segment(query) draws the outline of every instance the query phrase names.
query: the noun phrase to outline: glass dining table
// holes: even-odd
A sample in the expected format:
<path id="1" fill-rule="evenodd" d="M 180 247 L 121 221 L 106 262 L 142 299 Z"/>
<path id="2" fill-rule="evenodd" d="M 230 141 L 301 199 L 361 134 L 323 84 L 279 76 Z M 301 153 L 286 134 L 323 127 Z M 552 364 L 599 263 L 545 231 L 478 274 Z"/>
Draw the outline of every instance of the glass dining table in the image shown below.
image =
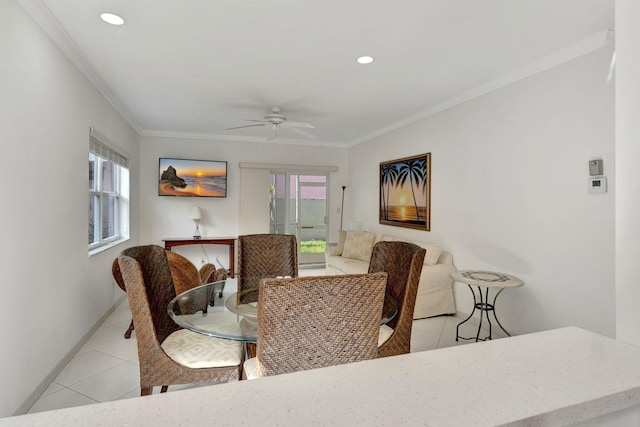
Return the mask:
<path id="1" fill-rule="evenodd" d="M 210 336 L 249 343 L 255 343 L 257 339 L 257 303 L 238 303 L 239 299 L 236 290 L 236 279 L 228 279 L 224 281 L 208 283 L 191 289 L 180 294 L 171 300 L 168 306 L 168 314 L 176 324 L 186 329 Z M 388 292 L 385 296 L 383 310 L 381 316 L 381 324 L 387 324 L 397 313 L 397 302 Z"/>

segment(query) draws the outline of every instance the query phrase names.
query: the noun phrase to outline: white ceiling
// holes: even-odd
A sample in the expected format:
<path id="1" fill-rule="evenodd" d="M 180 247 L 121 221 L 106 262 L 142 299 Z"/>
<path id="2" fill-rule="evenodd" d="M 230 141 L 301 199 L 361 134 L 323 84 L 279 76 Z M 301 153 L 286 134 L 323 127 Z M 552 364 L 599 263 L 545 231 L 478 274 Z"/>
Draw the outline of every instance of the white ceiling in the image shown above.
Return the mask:
<path id="1" fill-rule="evenodd" d="M 287 130 L 280 131 L 279 142 L 351 145 L 454 104 L 602 46 L 605 33 L 614 26 L 614 0 L 178 0 L 18 0 L 116 107 L 141 134 L 207 137 L 218 139 L 257 141 L 272 137 L 271 128 L 224 129 L 249 124 L 245 119 L 260 119 L 276 105 L 290 121 L 313 123 L 316 140 L 309 140 Z M 106 11 L 120 14 L 127 23 L 116 28 L 100 21 L 99 14 Z M 374 55 L 375 63 L 365 66 L 355 63 L 356 56 Z"/>

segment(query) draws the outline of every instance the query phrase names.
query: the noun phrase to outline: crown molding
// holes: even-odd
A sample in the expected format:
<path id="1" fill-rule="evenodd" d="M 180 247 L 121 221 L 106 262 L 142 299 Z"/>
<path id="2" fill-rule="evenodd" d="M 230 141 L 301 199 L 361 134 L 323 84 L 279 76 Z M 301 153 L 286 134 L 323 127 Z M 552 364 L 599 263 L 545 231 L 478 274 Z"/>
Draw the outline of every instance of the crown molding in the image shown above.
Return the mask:
<path id="1" fill-rule="evenodd" d="M 285 170 L 308 171 L 314 171 L 335 172 L 339 170 L 339 166 L 312 165 L 300 165 L 280 164 L 262 163 L 258 163 L 240 162 L 239 165 L 240 168 L 267 169 Z"/>
<path id="2" fill-rule="evenodd" d="M 145 130 L 139 133 L 141 136 L 180 139 L 213 140 L 224 142 L 242 142 L 265 143 L 299 145 L 325 147 L 347 148 L 346 144 L 326 141 L 310 140 L 283 138 L 278 138 L 278 140 L 270 140 L 264 137 L 239 136 L 203 133 L 184 132 Z"/>
<path id="3" fill-rule="evenodd" d="M 65 31 L 51 12 L 41 0 L 17 0 L 18 4 L 28 13 L 64 54 L 123 118 L 142 136 L 148 136 L 208 140 L 272 143 L 327 147 L 349 148 L 379 136 L 429 117 L 451 108 L 545 71 L 602 48 L 614 40 L 614 29 L 605 29 L 596 33 L 528 65 L 489 81 L 437 104 L 407 118 L 348 142 L 311 141 L 283 138 L 273 142 L 261 137 L 240 137 L 225 135 L 182 132 L 173 132 L 157 130 L 145 130 L 137 119 L 118 97 L 112 93 L 98 72 L 91 66 L 89 61 Z"/>
<path id="4" fill-rule="evenodd" d="M 126 121 L 140 134 L 142 130 L 142 126 L 128 108 L 111 92 L 98 72 L 92 68 L 87 58 L 69 36 L 45 4 L 40 0 L 17 0 L 18 4 L 23 8 L 58 47 L 63 53 L 122 117 Z"/>
<path id="5" fill-rule="evenodd" d="M 428 109 L 354 140 L 345 145 L 351 147 L 392 131 L 416 122 L 481 96 L 500 89 L 585 55 L 604 47 L 614 40 L 615 31 L 607 28 L 596 33 L 564 48 L 556 51 L 536 61 L 509 73 L 503 75 L 437 104 Z"/>

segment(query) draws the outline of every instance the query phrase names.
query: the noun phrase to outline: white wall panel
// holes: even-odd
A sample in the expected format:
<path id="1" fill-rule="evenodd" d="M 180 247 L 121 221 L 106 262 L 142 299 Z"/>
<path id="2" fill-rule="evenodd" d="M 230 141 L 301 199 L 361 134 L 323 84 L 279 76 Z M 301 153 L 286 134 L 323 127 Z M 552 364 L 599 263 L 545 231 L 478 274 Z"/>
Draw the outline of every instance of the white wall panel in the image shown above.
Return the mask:
<path id="1" fill-rule="evenodd" d="M 616 160 L 617 164 L 616 185 L 616 330 L 617 338 L 640 346 L 640 312 L 638 308 L 640 300 L 640 284 L 638 278 L 638 263 L 640 259 L 640 168 L 637 163 L 640 158 L 640 74 L 640 29 L 637 24 L 640 14 L 640 4 L 633 0 L 616 0 Z"/>
<path id="2" fill-rule="evenodd" d="M 526 284 L 522 288 L 505 291 L 498 302 L 498 313 L 506 328 L 517 334 L 570 325 L 575 325 L 610 336 L 614 335 L 614 204 L 615 182 L 613 84 L 607 78 L 613 47 L 607 47 L 370 141 L 351 149 L 349 196 L 346 201 L 348 221 L 360 221 L 370 230 L 415 240 L 440 242 L 452 254 L 457 269 L 485 269 L 510 273 L 523 279 Z M 378 225 L 378 163 L 426 152 L 432 152 L 432 186 L 431 232 Z M 604 194 L 587 193 L 588 161 L 594 157 L 603 158 L 605 173 L 609 179 L 609 192 Z M 472 296 L 466 286 L 455 287 L 459 311 L 470 313 Z"/>
<path id="3" fill-rule="evenodd" d="M 92 257 L 88 256 L 88 166 L 89 126 L 95 127 L 118 147 L 113 147 L 131 158 L 132 197 L 137 199 L 138 136 L 48 37 L 14 1 L 1 1 L 0 6 L 0 94 L 0 142 L 2 146 L 3 203 L 0 216 L 4 244 L 0 246 L 0 267 L 3 279 L 3 315 L 5 320 L 0 326 L 3 349 L 0 353 L 0 417 L 11 415 L 44 390 L 57 366 L 73 355 L 72 350 L 123 294 L 111 276 L 111 263 L 123 247 L 115 247 Z M 136 243 L 138 207 L 134 202 L 131 208 L 132 245 Z"/>

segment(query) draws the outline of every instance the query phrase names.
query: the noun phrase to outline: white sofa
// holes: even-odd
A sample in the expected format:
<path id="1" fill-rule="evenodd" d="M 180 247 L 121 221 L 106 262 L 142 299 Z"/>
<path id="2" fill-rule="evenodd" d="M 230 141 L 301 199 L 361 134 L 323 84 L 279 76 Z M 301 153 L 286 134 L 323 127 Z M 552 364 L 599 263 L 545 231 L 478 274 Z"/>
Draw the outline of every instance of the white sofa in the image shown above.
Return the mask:
<path id="1" fill-rule="evenodd" d="M 456 270 L 453 264 L 453 259 L 451 254 L 442 250 L 439 244 L 415 241 L 410 242 L 426 249 L 426 253 L 420 278 L 414 313 L 414 319 L 423 318 L 446 314 L 456 314 L 456 309 L 453 291 L 453 280 L 448 276 L 451 272 Z M 337 246 L 328 246 L 325 252 L 326 270 L 327 275 L 359 274 L 368 272 L 369 261 L 374 244 L 380 241 L 406 240 L 384 235 L 371 233 L 364 231 L 341 231 Z"/>

